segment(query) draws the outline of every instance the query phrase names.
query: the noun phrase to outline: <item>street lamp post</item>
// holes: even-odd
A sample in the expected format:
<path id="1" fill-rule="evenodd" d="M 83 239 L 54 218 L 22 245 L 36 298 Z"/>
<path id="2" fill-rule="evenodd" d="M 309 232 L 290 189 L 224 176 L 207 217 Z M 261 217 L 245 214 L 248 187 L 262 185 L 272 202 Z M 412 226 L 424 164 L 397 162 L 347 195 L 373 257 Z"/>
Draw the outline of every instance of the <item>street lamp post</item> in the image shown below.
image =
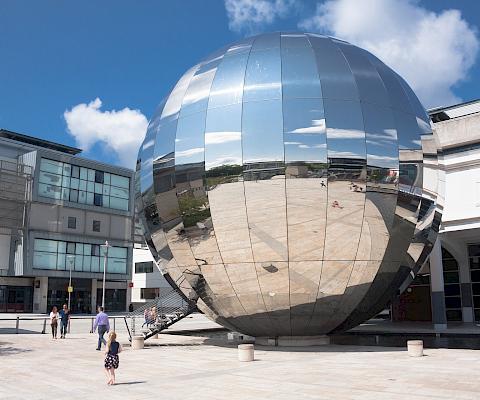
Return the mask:
<path id="1" fill-rule="evenodd" d="M 68 297 L 68 308 L 70 311 L 71 301 L 71 289 L 70 289 L 72 284 L 71 280 L 72 276 L 72 266 L 74 262 L 74 257 L 76 257 L 72 255 L 68 255 L 67 258 L 69 262 L 69 278 Z"/>
<path id="2" fill-rule="evenodd" d="M 110 247 L 107 240 L 106 242 L 105 240 L 105 245 L 102 245 L 102 247 L 105 247 L 104 256 L 104 261 L 103 276 L 102 295 L 102 308 L 105 309 L 105 287 L 106 269 L 107 265 L 108 249 Z"/>

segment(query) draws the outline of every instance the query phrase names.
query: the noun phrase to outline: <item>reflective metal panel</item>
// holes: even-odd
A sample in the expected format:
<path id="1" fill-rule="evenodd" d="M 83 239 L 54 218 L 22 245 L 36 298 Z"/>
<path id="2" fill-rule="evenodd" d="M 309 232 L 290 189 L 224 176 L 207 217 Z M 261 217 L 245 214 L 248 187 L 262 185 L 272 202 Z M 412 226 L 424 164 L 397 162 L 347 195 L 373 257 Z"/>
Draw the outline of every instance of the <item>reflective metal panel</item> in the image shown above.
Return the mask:
<path id="1" fill-rule="evenodd" d="M 256 37 L 253 43 L 252 51 L 257 51 L 280 47 L 280 35 L 277 31 L 272 33 L 267 33 Z"/>
<path id="2" fill-rule="evenodd" d="M 239 300 L 246 312 L 243 318 L 250 319 L 253 323 L 245 333 L 250 334 L 254 333 L 257 335 L 267 336 L 272 331 L 273 326 L 269 316 L 259 284 L 255 264 L 251 263 L 239 263 L 237 264 L 225 264 L 226 271 L 233 288 L 236 293 Z"/>
<path id="3" fill-rule="evenodd" d="M 257 180 L 267 176 L 272 177 L 279 174 L 275 166 L 283 166 L 284 157 L 283 134 L 282 105 L 281 100 L 274 100 L 270 101 L 252 102 L 243 104 L 242 122 L 242 134 L 243 160 L 245 172 L 251 171 L 255 175 L 252 179 Z M 280 161 L 280 165 L 275 163 Z"/>
<path id="4" fill-rule="evenodd" d="M 243 173 L 247 215 L 254 259 L 256 262 L 279 261 L 287 261 L 286 203 L 285 198 L 285 184 L 282 111 L 282 105 L 280 100 L 244 103 L 243 108 L 242 131 L 243 157 Z"/>
<path id="5" fill-rule="evenodd" d="M 243 88 L 246 65 L 247 63 L 249 52 L 243 52 L 225 56 L 218 68 L 211 88 L 208 106 L 210 108 L 225 106 L 241 102 L 243 94 Z"/>
<path id="6" fill-rule="evenodd" d="M 330 38 L 308 35 L 309 39 L 314 50 L 317 63 L 317 66 L 322 88 L 323 97 L 331 99 L 358 99 L 358 92 L 353 75 L 344 56 Z M 324 56 L 328 53 L 328 57 Z"/>
<path id="7" fill-rule="evenodd" d="M 283 98 L 322 98 L 320 83 L 316 64 L 315 55 L 306 37 L 301 38 L 297 38 L 296 42 L 301 41 L 305 43 L 305 46 L 290 47 L 293 40 L 291 37 L 289 41 L 282 35 L 281 61 L 282 75 L 282 82 Z"/>
<path id="8" fill-rule="evenodd" d="M 289 261 L 294 261 L 323 259 L 327 202 L 327 149 L 325 123 L 322 99 L 284 99 L 283 104 L 285 156 L 286 168 L 286 178 L 287 214 Z"/>
<path id="9" fill-rule="evenodd" d="M 290 290 L 290 313 L 292 336 L 303 336 L 310 322 L 314 309 L 317 298 L 319 284 L 322 268 L 323 261 L 289 261 L 289 268 Z"/>
<path id="10" fill-rule="evenodd" d="M 180 110 L 183 99 L 188 88 L 188 86 L 192 78 L 199 66 L 197 65 L 186 72 L 178 82 L 170 94 L 166 101 L 164 108 L 162 112 L 161 119 L 170 119 L 178 117 L 178 114 Z"/>
<path id="11" fill-rule="evenodd" d="M 387 92 L 390 107 L 406 113 L 411 113 L 411 109 L 410 102 L 395 73 L 387 66 L 372 54 L 368 53 L 367 57 L 375 68 L 380 76 Z"/>
<path id="12" fill-rule="evenodd" d="M 360 99 L 362 101 L 375 103 L 380 105 L 384 105 L 388 102 L 387 93 L 378 73 L 368 59 L 365 51 L 355 46 L 337 41 L 335 42 L 345 57 L 354 76 Z"/>
<path id="13" fill-rule="evenodd" d="M 216 57 L 212 60 L 201 64 L 190 81 L 188 88 L 183 99 L 180 115 L 182 117 L 197 112 L 204 111 L 207 107 L 209 99 L 210 88 L 216 73 L 217 67 L 221 60 L 221 57 Z"/>
<path id="14" fill-rule="evenodd" d="M 285 262 L 264 262 L 255 264 L 259 283 L 265 305 L 272 325 L 279 335 L 283 335 L 287 336 L 291 335 L 290 316 L 289 277 L 288 264 Z"/>
<path id="15" fill-rule="evenodd" d="M 327 129 L 328 157 L 329 161 L 328 174 L 327 216 L 324 260 L 354 260 L 356 256 L 362 227 L 365 200 L 366 180 L 366 158 L 365 135 L 360 103 L 355 101 L 345 101 L 325 99 L 324 103 Z"/>
<path id="16" fill-rule="evenodd" d="M 224 263 L 253 262 L 253 258 L 245 204 L 245 196 L 243 182 L 241 127 L 242 103 L 225 107 L 217 108 L 208 110 L 205 137 L 205 145 L 206 181 L 210 206 L 215 229 L 215 233 L 222 258 Z"/>
<path id="17" fill-rule="evenodd" d="M 353 269 L 354 261 L 330 261 L 324 260 L 322 267 L 319 288 L 313 313 L 306 330 L 308 335 L 315 335 L 321 328 L 332 316 L 333 311 L 337 309 L 342 300 Z"/>
<path id="18" fill-rule="evenodd" d="M 277 99 L 281 99 L 281 61 L 279 48 L 273 48 L 262 51 L 252 51 L 249 57 L 246 71 L 243 97 L 244 101 L 248 101 Z"/>

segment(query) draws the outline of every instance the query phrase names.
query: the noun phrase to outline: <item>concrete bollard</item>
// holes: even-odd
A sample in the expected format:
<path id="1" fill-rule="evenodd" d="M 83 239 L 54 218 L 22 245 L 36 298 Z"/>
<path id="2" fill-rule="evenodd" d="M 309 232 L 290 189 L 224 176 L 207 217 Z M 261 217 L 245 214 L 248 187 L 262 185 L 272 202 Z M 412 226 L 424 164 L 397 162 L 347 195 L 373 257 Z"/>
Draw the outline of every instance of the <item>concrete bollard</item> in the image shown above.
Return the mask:
<path id="1" fill-rule="evenodd" d="M 411 357 L 422 357 L 423 355 L 423 341 L 421 340 L 409 340 L 411 341 L 407 341 L 407 345 L 408 355 Z"/>
<path id="2" fill-rule="evenodd" d="M 136 350 L 143 349 L 144 347 L 144 338 L 142 335 L 132 336 L 132 340 L 131 344 L 132 350 Z"/>
<path id="3" fill-rule="evenodd" d="M 244 362 L 249 362 L 254 360 L 254 345 L 252 344 L 241 344 L 239 345 L 238 346 L 238 357 L 239 361 Z"/>

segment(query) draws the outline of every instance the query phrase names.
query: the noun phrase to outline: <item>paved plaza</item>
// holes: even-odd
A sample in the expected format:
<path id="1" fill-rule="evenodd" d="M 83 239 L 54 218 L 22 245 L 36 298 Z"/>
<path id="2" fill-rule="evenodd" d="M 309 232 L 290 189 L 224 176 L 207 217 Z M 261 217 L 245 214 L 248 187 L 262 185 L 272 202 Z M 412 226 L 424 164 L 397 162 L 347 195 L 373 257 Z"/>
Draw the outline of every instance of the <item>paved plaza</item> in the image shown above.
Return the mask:
<path id="1" fill-rule="evenodd" d="M 427 349 L 423 358 L 409 358 L 404 348 L 330 345 L 306 348 L 273 348 L 256 346 L 255 362 L 243 363 L 237 362 L 237 348 L 227 342 L 225 331 L 199 331 L 188 334 L 184 331 L 173 334 L 160 334 L 158 339 L 149 339 L 144 350 L 131 350 L 125 331 L 120 331 L 119 338 L 124 346 L 117 375 L 117 385 L 110 387 L 106 385 L 103 370 L 103 353 L 95 351 L 96 335 L 85 333 L 72 333 L 64 340 L 52 340 L 50 335 L 32 334 L 0 334 L 0 400 L 65 398 L 69 400 L 91 398 L 120 399 L 193 399 L 197 400 L 208 399 L 387 399 L 480 399 L 480 352 L 473 350 L 443 349 Z M 213 327 L 197 316 L 183 321 L 183 329 Z"/>

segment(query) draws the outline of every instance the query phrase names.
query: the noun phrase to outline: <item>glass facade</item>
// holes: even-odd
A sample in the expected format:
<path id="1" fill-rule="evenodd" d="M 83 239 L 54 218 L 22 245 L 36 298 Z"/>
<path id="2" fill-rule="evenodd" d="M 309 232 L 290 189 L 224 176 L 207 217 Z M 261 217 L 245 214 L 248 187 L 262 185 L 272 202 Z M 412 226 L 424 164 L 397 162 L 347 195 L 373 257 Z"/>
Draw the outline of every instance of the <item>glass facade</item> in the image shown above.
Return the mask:
<path id="1" fill-rule="evenodd" d="M 462 312 L 461 289 L 459 274 L 459 267 L 458 263 L 451 253 L 442 247 L 442 261 L 443 265 L 444 287 L 445 299 L 446 315 L 447 321 L 462 321 Z"/>
<path id="2" fill-rule="evenodd" d="M 480 322 L 480 244 L 473 244 L 468 246 L 468 251 L 470 272 L 472 285 L 473 304 L 474 310 L 474 317 L 476 322 Z"/>
<path id="3" fill-rule="evenodd" d="M 104 246 L 96 244 L 90 244 L 42 239 L 36 238 L 34 244 L 33 269 L 65 270 L 68 271 L 72 266 L 72 271 L 83 272 L 103 272 L 104 254 Z M 107 273 L 127 274 L 127 248 L 111 246 L 108 250 L 107 263 Z"/>
<path id="4" fill-rule="evenodd" d="M 38 191 L 39 196 L 60 200 L 83 204 L 93 205 L 108 208 L 127 211 L 129 208 L 129 197 L 130 179 L 126 177 L 65 163 L 44 158 L 42 158 L 40 164 L 40 169 Z"/>
<path id="5" fill-rule="evenodd" d="M 428 200 L 424 195 L 421 134 L 431 133 L 424 124 L 428 117 L 407 85 L 399 76 L 371 54 L 345 42 L 321 35 L 277 32 L 244 39 L 206 58 L 188 71 L 160 105 L 152 118 L 138 156 L 136 205 L 145 230 L 146 240 L 154 256 L 187 297 L 200 299 L 199 308 L 224 326 L 254 336 L 296 336 L 315 335 L 348 329 L 375 315 L 379 307 L 395 294 L 399 283 L 418 272 L 427 258 L 438 231 L 442 210 L 435 207 L 436 195 L 430 191 Z"/>

